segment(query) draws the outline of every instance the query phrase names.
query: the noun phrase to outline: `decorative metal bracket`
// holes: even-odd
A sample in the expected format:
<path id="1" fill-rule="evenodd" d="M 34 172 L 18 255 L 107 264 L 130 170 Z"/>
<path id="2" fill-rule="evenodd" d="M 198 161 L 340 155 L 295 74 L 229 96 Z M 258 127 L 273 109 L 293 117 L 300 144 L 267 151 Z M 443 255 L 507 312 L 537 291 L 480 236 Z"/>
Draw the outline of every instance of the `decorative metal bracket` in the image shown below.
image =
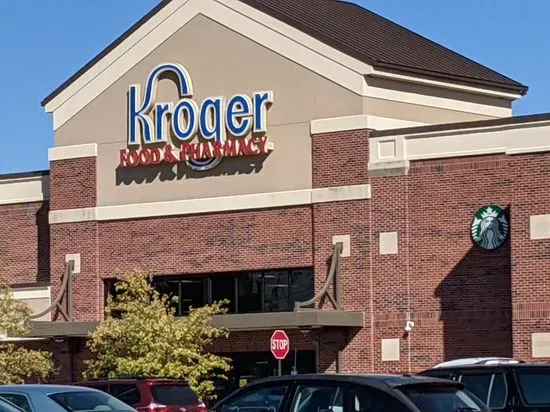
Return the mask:
<path id="1" fill-rule="evenodd" d="M 73 285 L 74 267 L 75 265 L 74 260 L 71 260 L 66 263 L 63 277 L 61 287 L 56 298 L 49 307 L 38 313 L 31 316 L 31 320 L 39 318 L 51 312 L 52 312 L 56 307 L 67 322 L 73 322 Z M 66 308 L 63 307 L 62 300 L 66 295 Z"/>
<path id="2" fill-rule="evenodd" d="M 324 298 L 328 298 L 336 310 L 342 310 L 340 303 L 339 287 L 340 269 L 340 260 L 343 249 L 343 242 L 338 242 L 333 245 L 331 259 L 331 264 L 328 275 L 322 288 L 312 299 L 304 302 L 295 302 L 294 311 L 305 310 L 309 306 L 314 305 L 316 301 Z M 329 292 L 329 288 L 332 283 L 333 287 L 333 296 Z"/>

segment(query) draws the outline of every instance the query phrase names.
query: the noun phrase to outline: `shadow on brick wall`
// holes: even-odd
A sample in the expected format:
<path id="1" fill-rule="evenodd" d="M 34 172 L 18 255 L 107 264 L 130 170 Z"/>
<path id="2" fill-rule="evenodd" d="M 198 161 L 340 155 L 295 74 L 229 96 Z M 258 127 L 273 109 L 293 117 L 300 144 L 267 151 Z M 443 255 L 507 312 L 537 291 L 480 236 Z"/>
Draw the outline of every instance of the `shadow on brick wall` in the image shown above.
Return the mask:
<path id="1" fill-rule="evenodd" d="M 444 360 L 450 360 L 467 357 L 488 356 L 512 356 L 511 287 L 511 257 L 510 240 L 512 228 L 510 224 L 508 238 L 499 248 L 492 250 L 485 250 L 473 242 L 469 251 L 438 286 L 436 294 L 440 299 L 444 338 Z M 510 211 L 508 207 L 505 211 L 509 221 Z"/>
<path id="2" fill-rule="evenodd" d="M 49 207 L 48 203 L 43 203 L 36 213 L 37 239 L 37 282 L 39 283 L 43 282 L 48 283 L 50 282 L 50 228 L 48 219 Z"/>

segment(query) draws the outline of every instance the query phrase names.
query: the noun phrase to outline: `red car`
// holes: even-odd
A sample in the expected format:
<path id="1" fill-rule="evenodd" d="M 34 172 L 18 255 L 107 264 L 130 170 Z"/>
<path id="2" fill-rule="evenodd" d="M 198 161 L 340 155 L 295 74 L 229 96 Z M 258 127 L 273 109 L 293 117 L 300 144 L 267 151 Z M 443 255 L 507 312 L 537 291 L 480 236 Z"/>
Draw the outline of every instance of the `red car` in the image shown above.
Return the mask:
<path id="1" fill-rule="evenodd" d="M 101 390 L 115 397 L 134 408 L 139 412 L 207 412 L 206 406 L 184 381 L 169 379 L 162 379 L 153 378 L 149 379 L 100 379 L 76 383 L 75 385 L 89 387 Z"/>

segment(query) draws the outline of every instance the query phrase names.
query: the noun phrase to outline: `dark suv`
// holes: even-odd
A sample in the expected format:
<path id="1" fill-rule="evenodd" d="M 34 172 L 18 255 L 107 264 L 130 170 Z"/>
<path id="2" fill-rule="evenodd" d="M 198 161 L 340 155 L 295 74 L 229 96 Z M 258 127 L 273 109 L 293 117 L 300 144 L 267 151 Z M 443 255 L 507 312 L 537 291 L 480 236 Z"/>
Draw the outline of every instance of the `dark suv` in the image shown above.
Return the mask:
<path id="1" fill-rule="evenodd" d="M 488 405 L 492 410 L 508 412 L 550 412 L 550 365 L 529 363 L 508 358 L 473 358 L 444 362 L 429 370 L 423 371 L 418 375 L 456 380 L 465 384 L 467 388 Z"/>
<path id="2" fill-rule="evenodd" d="M 237 390 L 222 400 L 213 408 L 211 412 L 330 412 L 489 412 L 488 408 L 459 382 L 426 377 L 417 377 L 393 375 L 352 375 L 325 373 L 321 374 L 288 375 L 257 380 Z"/>
<path id="3" fill-rule="evenodd" d="M 108 393 L 134 408 L 139 412 L 178 412 L 182 411 L 191 412 L 207 412 L 206 406 L 190 388 L 185 382 L 179 380 L 151 378 L 153 379 L 100 379 L 76 383 L 75 385 L 88 387 L 98 389 Z"/>

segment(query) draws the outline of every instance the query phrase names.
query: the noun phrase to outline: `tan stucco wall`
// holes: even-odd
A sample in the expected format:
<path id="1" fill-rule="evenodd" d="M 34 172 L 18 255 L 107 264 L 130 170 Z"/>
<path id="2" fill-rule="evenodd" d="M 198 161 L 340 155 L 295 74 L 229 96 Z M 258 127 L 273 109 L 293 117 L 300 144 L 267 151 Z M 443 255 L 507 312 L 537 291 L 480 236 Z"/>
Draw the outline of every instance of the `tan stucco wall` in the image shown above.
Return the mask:
<path id="1" fill-rule="evenodd" d="M 405 93 L 416 102 L 388 100 L 384 98 L 364 97 L 363 105 L 365 114 L 394 118 L 416 122 L 430 124 L 449 123 L 456 122 L 480 120 L 511 116 L 512 112 L 511 102 L 501 98 L 479 95 L 453 90 L 439 88 L 432 86 L 408 83 L 387 79 L 367 78 L 367 85 L 374 90 L 383 90 L 386 95 Z M 443 99 L 453 102 L 447 107 L 433 107 L 436 103 L 431 101 L 431 105 L 423 104 L 424 100 Z M 483 106 L 487 114 L 481 114 L 472 112 L 471 105 Z"/>
<path id="2" fill-rule="evenodd" d="M 98 142 L 98 205 L 109 205 L 185 199 L 311 188 L 311 145 L 309 133 L 309 123 L 311 119 L 361 114 L 363 100 L 358 96 L 203 16 L 197 16 L 179 31 L 57 131 L 55 137 L 57 146 Z M 205 97 L 222 95 L 230 97 L 236 93 L 251 94 L 255 91 L 274 90 L 274 103 L 268 112 L 268 136 L 275 144 L 275 149 L 254 172 L 244 160 L 228 159 L 210 173 L 194 173 L 195 178 L 188 179 L 181 175 L 187 168 L 182 165 L 177 176 L 165 170 L 160 177 L 155 171 L 137 171 L 138 181 L 153 180 L 148 182 L 124 184 L 132 181 L 117 171 L 119 149 L 126 147 L 127 111 L 127 91 L 130 84 L 144 84 L 151 69 L 163 62 L 178 62 L 186 67 L 193 81 L 196 101 L 201 102 Z M 176 87 L 168 80 L 160 80 L 156 101 L 177 101 Z M 230 175 L 215 176 L 220 173 L 230 173 Z M 235 172 L 240 169 L 248 172 Z"/>
<path id="3" fill-rule="evenodd" d="M 203 16 L 198 15 L 118 80 L 113 85 L 56 131 L 55 146 L 66 146 L 98 142 L 97 206 L 165 201 L 291 190 L 311 188 L 311 145 L 309 133 L 311 120 L 365 114 L 428 123 L 436 123 L 480 119 L 488 117 L 457 110 L 444 109 L 369 97 L 361 97 L 302 66 Z M 274 103 L 268 113 L 268 136 L 275 144 L 275 151 L 260 162 L 258 158 L 240 159 L 227 159 L 213 171 L 205 173 L 192 172 L 186 166 L 118 170 L 119 150 L 126 147 L 127 129 L 127 91 L 130 84 L 144 84 L 151 69 L 163 62 L 181 63 L 186 67 L 193 81 L 196 101 L 200 103 L 207 96 L 231 96 L 237 93 L 251 94 L 256 91 L 274 90 Z M 176 88 L 170 80 L 160 80 L 156 101 L 177 102 Z M 439 95 L 438 91 L 420 87 L 386 83 L 382 81 L 371 85 L 402 91 Z M 440 97 L 450 97 L 449 93 L 443 92 Z"/>

